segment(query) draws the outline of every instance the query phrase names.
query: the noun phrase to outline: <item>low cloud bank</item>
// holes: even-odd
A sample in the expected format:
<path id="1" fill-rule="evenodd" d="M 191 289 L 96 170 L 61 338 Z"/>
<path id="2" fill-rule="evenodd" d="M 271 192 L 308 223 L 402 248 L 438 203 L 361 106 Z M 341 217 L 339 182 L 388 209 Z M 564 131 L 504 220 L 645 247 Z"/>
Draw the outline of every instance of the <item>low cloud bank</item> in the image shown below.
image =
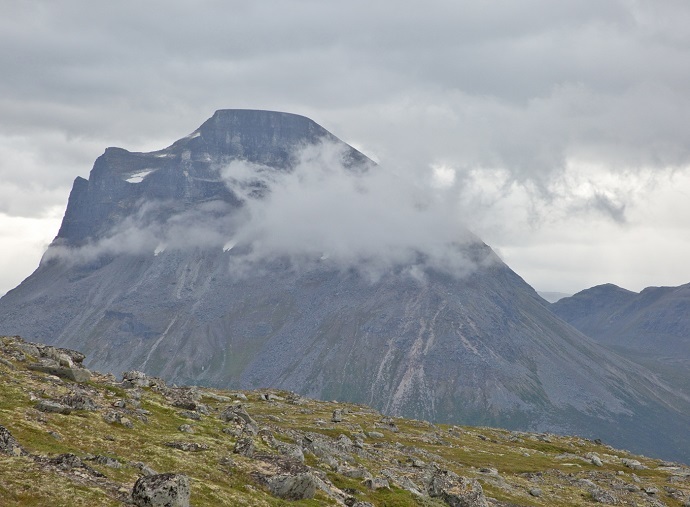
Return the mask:
<path id="1" fill-rule="evenodd" d="M 159 255 L 165 251 L 197 249 L 223 249 L 228 255 L 231 270 L 241 276 L 262 261 L 288 257 L 293 268 L 300 269 L 314 262 L 337 269 L 357 269 L 373 280 L 388 270 L 403 269 L 413 276 L 423 276 L 424 269 L 433 268 L 458 276 L 466 275 L 477 267 L 477 263 L 494 262 L 496 257 L 478 258 L 469 247 L 480 242 L 466 227 L 457 198 L 456 182 L 451 168 L 437 166 L 416 179 L 381 166 L 346 167 L 341 144 L 326 143 L 305 147 L 296 154 L 298 162 L 292 171 L 279 170 L 238 160 L 218 169 L 218 178 L 244 202 L 239 209 L 221 201 L 203 203 L 190 210 L 167 215 L 171 202 L 143 202 L 135 214 L 124 219 L 107 237 L 78 248 L 53 244 L 44 257 L 43 262 L 57 258 L 73 263 L 90 262 L 105 255 Z"/>

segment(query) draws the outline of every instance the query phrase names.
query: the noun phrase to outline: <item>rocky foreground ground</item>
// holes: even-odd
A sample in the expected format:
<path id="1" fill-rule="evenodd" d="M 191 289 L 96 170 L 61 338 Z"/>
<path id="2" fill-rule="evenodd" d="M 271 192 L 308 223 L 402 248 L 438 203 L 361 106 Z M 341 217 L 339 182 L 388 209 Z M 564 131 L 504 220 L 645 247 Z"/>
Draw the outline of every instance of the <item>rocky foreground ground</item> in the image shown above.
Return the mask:
<path id="1" fill-rule="evenodd" d="M 17 337 L 1 337 L 0 342 L 0 506 L 233 506 L 314 505 L 379 506 L 570 506 L 600 504 L 640 506 L 690 506 L 690 466 L 633 455 L 589 439 L 481 428 L 452 426 L 385 416 L 365 406 L 310 400 L 289 392 L 266 390 L 247 392 L 225 391 L 200 387 L 176 387 L 138 372 L 125 372 L 122 379 L 87 371 L 79 352 L 26 342 Z"/>

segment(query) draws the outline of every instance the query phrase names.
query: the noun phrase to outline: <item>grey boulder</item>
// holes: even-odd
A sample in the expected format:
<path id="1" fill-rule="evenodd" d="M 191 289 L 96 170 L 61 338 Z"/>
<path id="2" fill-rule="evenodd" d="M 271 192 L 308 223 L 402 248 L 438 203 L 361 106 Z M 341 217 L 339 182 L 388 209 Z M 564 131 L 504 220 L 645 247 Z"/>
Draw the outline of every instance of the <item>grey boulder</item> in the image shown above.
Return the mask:
<path id="1" fill-rule="evenodd" d="M 182 474 L 166 473 L 164 474 L 143 476 L 137 480 L 133 488 L 132 495 L 132 500 L 135 505 L 139 507 L 189 507 L 190 495 L 190 489 L 189 478 Z"/>

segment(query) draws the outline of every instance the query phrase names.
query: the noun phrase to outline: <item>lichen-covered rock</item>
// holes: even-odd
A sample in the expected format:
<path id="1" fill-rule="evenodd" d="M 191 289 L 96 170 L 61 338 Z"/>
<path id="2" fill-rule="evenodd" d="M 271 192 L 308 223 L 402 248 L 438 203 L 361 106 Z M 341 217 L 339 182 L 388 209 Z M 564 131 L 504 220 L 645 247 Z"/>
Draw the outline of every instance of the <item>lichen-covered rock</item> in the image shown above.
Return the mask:
<path id="1" fill-rule="evenodd" d="M 363 483 L 367 488 L 372 490 L 385 489 L 389 489 L 390 487 L 388 480 L 380 477 L 374 478 L 368 478 L 363 481 Z"/>
<path id="2" fill-rule="evenodd" d="M 88 369 L 79 367 L 68 367 L 62 366 L 51 358 L 38 363 L 32 363 L 28 365 L 29 369 L 53 375 L 80 383 L 88 382 L 91 377 L 91 373 Z"/>
<path id="3" fill-rule="evenodd" d="M 610 505 L 615 505 L 619 503 L 618 498 L 611 492 L 596 486 L 590 490 L 591 497 L 595 502 Z"/>
<path id="4" fill-rule="evenodd" d="M 188 476 L 181 474 L 165 473 L 167 474 L 150 475 L 139 478 L 134 485 L 132 492 L 132 500 L 135 505 L 139 507 L 189 507 L 190 495 L 190 486 Z"/>
<path id="5" fill-rule="evenodd" d="M 179 416 L 185 418 L 193 420 L 201 420 L 201 415 L 198 413 L 194 411 L 185 410 L 178 413 Z"/>
<path id="6" fill-rule="evenodd" d="M 4 426 L 0 426 L 0 453 L 6 454 L 12 456 L 20 456 L 26 454 L 26 452 L 21 446 L 18 442 Z"/>
<path id="7" fill-rule="evenodd" d="M 82 393 L 72 393 L 65 396 L 60 399 L 61 403 L 75 410 L 81 410 L 94 411 L 98 408 L 94 400 L 88 396 Z"/>
<path id="8" fill-rule="evenodd" d="M 159 475 L 156 471 L 146 464 L 142 462 L 131 462 L 130 465 L 131 466 L 138 469 L 139 470 L 145 475 L 149 476 L 150 475 Z"/>
<path id="9" fill-rule="evenodd" d="M 57 413 L 67 415 L 72 412 L 72 408 L 61 403 L 55 401 L 49 400 L 41 400 L 36 404 L 36 409 L 42 412 L 49 413 Z"/>
<path id="10" fill-rule="evenodd" d="M 116 469 L 122 468 L 120 462 L 113 458 L 107 456 L 101 455 L 96 455 L 89 458 L 89 460 L 99 464 L 105 466 Z"/>
<path id="11" fill-rule="evenodd" d="M 280 498 L 288 500 L 295 500 L 310 499 L 314 497 L 317 487 L 317 483 L 313 475 L 309 472 L 304 472 L 293 475 L 289 474 L 283 474 L 272 477 L 268 480 L 268 487 L 272 494 Z"/>
<path id="12" fill-rule="evenodd" d="M 71 453 L 64 453 L 48 459 L 46 462 L 59 469 L 66 471 L 74 469 L 80 469 L 92 476 L 102 478 L 104 475 L 83 462 L 81 458 Z"/>
<path id="13" fill-rule="evenodd" d="M 132 421 L 128 418 L 122 414 L 116 411 L 109 411 L 103 414 L 103 418 L 106 422 L 111 424 L 113 423 L 117 423 L 129 429 L 133 429 L 134 425 Z"/>
<path id="14" fill-rule="evenodd" d="M 488 507 L 488 505 L 481 486 L 478 481 L 460 476 L 450 471 L 444 470 L 436 470 L 432 476 L 427 488 L 427 491 L 430 497 L 440 498 L 451 507 Z"/>
<path id="15" fill-rule="evenodd" d="M 226 422 L 240 422 L 258 432 L 258 425 L 250 416 L 242 404 L 236 404 L 227 407 L 220 415 L 220 419 Z"/>
<path id="16" fill-rule="evenodd" d="M 187 452 L 198 452 L 206 450 L 210 447 L 205 444 L 201 444 L 193 442 L 171 441 L 172 442 L 167 442 L 163 445 L 173 448 Z"/>
<path id="17" fill-rule="evenodd" d="M 50 459 L 50 463 L 62 469 L 81 468 L 85 466 L 81 459 L 77 456 L 71 453 L 65 453 Z"/>
<path id="18" fill-rule="evenodd" d="M 33 344 L 26 342 L 20 342 L 15 346 L 25 354 L 31 356 L 35 358 L 39 358 L 41 354 L 38 348 Z"/>
<path id="19" fill-rule="evenodd" d="M 251 457 L 254 455 L 255 448 L 254 443 L 252 438 L 248 437 L 240 437 L 236 442 L 233 452 L 244 456 Z"/>
<path id="20" fill-rule="evenodd" d="M 624 457 L 621 461 L 623 465 L 634 470 L 643 470 L 647 468 L 645 465 L 641 464 L 641 462 L 637 460 L 625 458 Z"/>
<path id="21" fill-rule="evenodd" d="M 298 460 L 296 461 L 304 462 L 305 459 L 303 450 L 299 445 L 286 443 L 277 441 L 274 445 L 277 450 L 282 454 L 286 456 Z"/>
<path id="22" fill-rule="evenodd" d="M 150 387 L 150 380 L 148 376 L 144 373 L 136 370 L 132 370 L 123 373 L 123 377 L 122 381 L 124 386 L 128 388 L 141 387 Z"/>

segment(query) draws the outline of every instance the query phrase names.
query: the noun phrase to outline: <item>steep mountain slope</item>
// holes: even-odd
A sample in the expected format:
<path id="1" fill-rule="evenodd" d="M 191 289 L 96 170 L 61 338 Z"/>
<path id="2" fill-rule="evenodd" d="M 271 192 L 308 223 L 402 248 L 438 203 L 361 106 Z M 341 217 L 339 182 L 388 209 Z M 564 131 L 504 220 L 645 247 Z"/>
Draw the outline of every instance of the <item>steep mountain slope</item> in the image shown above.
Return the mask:
<path id="1" fill-rule="evenodd" d="M 257 236 L 248 215 L 255 203 L 267 202 L 282 191 L 280 174 L 290 174 L 317 150 L 308 169 L 325 164 L 340 164 L 354 175 L 378 171 L 367 158 L 306 118 L 281 112 L 221 110 L 191 135 L 156 153 L 133 153 L 110 147 L 96 162 L 88 180 L 76 179 L 61 229 L 36 272 L 0 300 L 0 332 L 83 350 L 90 358 L 89 367 L 116 372 L 134 368 L 178 382 L 240 388 L 275 387 L 319 398 L 368 403 L 386 413 L 439 421 L 490 424 L 513 428 L 557 431 L 600 437 L 627 448 L 684 459 L 690 454 L 686 433 L 690 420 L 688 402 L 645 370 L 605 350 L 556 317 L 542 298 L 478 239 L 464 231 L 441 252 L 454 262 L 433 262 L 438 252 L 421 250 L 411 257 L 396 257 L 396 263 L 342 263 L 305 245 L 299 252 L 265 254 L 266 244 L 290 225 L 290 216 L 271 229 L 272 237 Z"/>

